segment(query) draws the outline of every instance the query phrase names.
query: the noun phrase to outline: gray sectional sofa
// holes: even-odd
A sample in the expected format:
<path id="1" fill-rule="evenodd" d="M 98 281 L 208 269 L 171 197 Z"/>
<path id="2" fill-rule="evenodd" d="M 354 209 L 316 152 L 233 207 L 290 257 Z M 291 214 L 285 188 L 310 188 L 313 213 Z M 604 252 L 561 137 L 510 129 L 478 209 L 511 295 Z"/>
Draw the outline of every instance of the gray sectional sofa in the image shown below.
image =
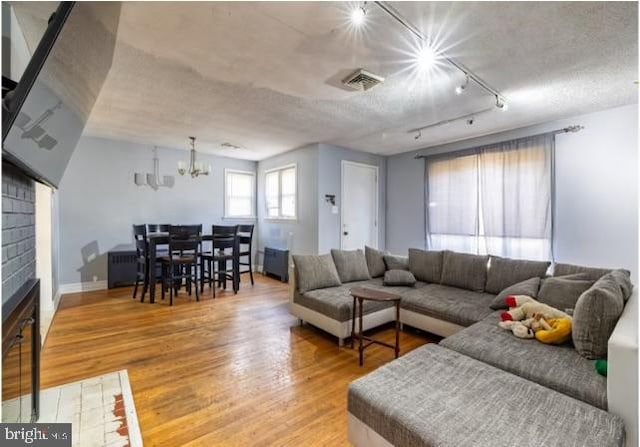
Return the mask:
<path id="1" fill-rule="evenodd" d="M 547 273 L 548 263 L 533 262 L 447 252 L 429 252 L 411 249 L 404 265 L 417 279 L 413 287 L 385 286 L 379 261 L 386 255 L 368 248 L 366 253 L 332 252 L 338 269 L 322 277 L 323 267 L 307 262 L 314 257 L 295 257 L 290 277 L 290 310 L 295 316 L 336 336 L 340 343 L 350 335 L 352 298 L 348 292 L 356 285 L 395 291 L 402 296 L 400 318 L 402 323 L 445 337 L 439 344 L 427 344 L 351 383 L 348 393 L 348 432 L 350 441 L 357 446 L 446 446 L 469 445 L 513 446 L 542 445 L 608 446 L 637 445 L 637 292 L 632 293 L 628 273 L 556 263 L 551 278 Z M 595 329 L 583 323 L 578 315 L 574 315 L 574 323 L 587 338 L 596 330 L 607 330 L 608 379 L 596 373 L 593 360 L 584 353 L 599 348 L 581 340 L 558 346 L 518 338 L 498 326 L 500 310 L 496 310 L 506 293 L 518 293 L 522 284 L 531 287 L 531 278 L 542 278 L 533 282 L 540 301 L 567 310 L 589 306 L 589 312 L 604 314 Z M 383 304 L 364 303 L 364 328 L 368 329 L 394 320 L 393 309 Z M 617 306 L 606 304 L 606 279 L 611 284 L 625 283 L 613 289 Z M 325 255 L 322 262 L 330 271 L 332 255 Z M 398 268 L 398 259 L 390 259 L 388 264 Z M 367 273 L 363 272 L 362 259 L 366 259 Z"/>

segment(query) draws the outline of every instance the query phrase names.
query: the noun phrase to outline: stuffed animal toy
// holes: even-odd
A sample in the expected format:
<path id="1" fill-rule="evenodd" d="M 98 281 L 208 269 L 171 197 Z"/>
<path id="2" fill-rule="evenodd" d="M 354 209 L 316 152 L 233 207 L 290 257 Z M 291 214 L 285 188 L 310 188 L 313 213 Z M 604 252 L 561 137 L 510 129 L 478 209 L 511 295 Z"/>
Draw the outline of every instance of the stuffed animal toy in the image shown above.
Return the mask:
<path id="1" fill-rule="evenodd" d="M 535 338 L 542 343 L 551 344 L 561 344 L 571 339 L 572 323 L 570 318 L 557 318 L 548 320 L 540 319 L 541 328 L 535 331 Z"/>
<path id="2" fill-rule="evenodd" d="M 501 321 L 507 321 L 511 320 L 515 321 L 519 321 L 532 318 L 537 314 L 546 320 L 561 318 L 567 318 L 571 321 L 571 316 L 563 312 L 548 305 L 539 302 L 529 296 L 521 295 L 510 295 L 505 298 L 505 304 L 509 307 L 509 311 L 501 313 Z"/>
<path id="3" fill-rule="evenodd" d="M 511 330 L 514 335 L 519 338 L 528 339 L 534 338 L 535 334 L 533 330 L 530 326 L 530 320 L 517 321 L 509 320 L 501 321 L 497 324 L 502 328 L 507 330 Z"/>

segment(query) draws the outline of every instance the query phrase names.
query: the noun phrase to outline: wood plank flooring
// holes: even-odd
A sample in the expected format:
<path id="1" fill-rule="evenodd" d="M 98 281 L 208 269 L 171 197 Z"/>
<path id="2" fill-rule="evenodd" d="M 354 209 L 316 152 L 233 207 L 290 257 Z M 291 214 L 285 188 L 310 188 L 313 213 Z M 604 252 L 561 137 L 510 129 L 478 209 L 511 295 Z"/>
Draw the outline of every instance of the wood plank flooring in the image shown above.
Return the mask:
<path id="1" fill-rule="evenodd" d="M 216 291 L 216 300 L 206 287 L 199 303 L 182 291 L 172 307 L 159 300 L 153 305 L 131 299 L 132 288 L 64 295 L 42 352 L 42 388 L 49 387 L 122 369 L 128 370 L 144 443 L 148 446 L 304 446 L 308 445 L 331 446 L 348 445 L 346 435 L 346 389 L 351 381 L 392 360 L 393 350 L 374 345 L 365 351 L 365 366 L 359 368 L 357 350 L 338 347 L 335 338 L 307 324 L 301 327 L 287 309 L 287 285 L 257 274 L 254 287 L 243 277 L 239 294 Z M 401 337 L 401 354 L 436 339 L 417 332 L 402 332 Z M 394 333 L 390 326 L 373 332 L 376 337 L 393 343 Z"/>

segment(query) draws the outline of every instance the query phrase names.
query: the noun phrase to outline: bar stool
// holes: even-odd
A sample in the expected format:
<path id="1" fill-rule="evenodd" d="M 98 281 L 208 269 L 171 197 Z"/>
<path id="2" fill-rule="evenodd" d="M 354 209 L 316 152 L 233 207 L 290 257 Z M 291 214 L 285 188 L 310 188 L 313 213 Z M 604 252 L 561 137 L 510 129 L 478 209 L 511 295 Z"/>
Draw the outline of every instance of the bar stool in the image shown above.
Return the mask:
<path id="1" fill-rule="evenodd" d="M 142 303 L 144 300 L 144 296 L 148 290 L 149 282 L 149 263 L 147 245 L 147 234 L 145 225 L 133 225 L 133 230 L 135 242 L 136 254 L 136 276 L 135 285 L 133 293 L 133 299 L 136 299 L 138 289 L 140 281 L 143 281 L 143 287 L 141 299 Z"/>
<path id="2" fill-rule="evenodd" d="M 226 290 L 226 281 L 231 279 L 233 286 L 233 291 L 237 294 L 239 278 L 237 273 L 238 269 L 237 263 L 238 255 L 238 226 L 224 226 L 212 225 L 212 239 L 211 252 L 202 253 L 201 258 L 201 265 L 200 290 L 203 291 L 205 278 L 213 291 L 213 296 L 215 299 L 215 282 L 219 286 L 223 286 Z M 228 261 L 232 261 L 232 266 L 231 270 L 228 269 Z M 226 251 L 231 248 L 231 252 Z"/>
<path id="3" fill-rule="evenodd" d="M 250 277 L 251 285 L 254 285 L 252 257 L 252 238 L 254 229 L 254 225 L 253 224 L 249 225 L 238 225 L 239 240 L 238 244 L 240 248 L 238 256 L 239 260 L 238 262 L 239 266 L 248 266 L 248 271 L 250 273 Z M 248 262 L 242 262 L 242 257 L 248 257 Z M 246 250 L 242 249 L 243 244 L 246 248 Z M 246 271 L 238 273 L 243 273 L 248 272 Z"/>
<path id="4" fill-rule="evenodd" d="M 171 225 L 169 228 L 169 255 L 161 257 L 162 267 L 162 298 L 164 299 L 166 288 L 169 287 L 170 301 L 170 305 L 173 305 L 174 290 L 177 295 L 180 286 L 184 280 L 186 283 L 188 294 L 191 295 L 192 289 L 192 284 L 195 285 L 196 300 L 199 301 L 198 280 L 198 260 L 200 256 L 202 225 Z"/>

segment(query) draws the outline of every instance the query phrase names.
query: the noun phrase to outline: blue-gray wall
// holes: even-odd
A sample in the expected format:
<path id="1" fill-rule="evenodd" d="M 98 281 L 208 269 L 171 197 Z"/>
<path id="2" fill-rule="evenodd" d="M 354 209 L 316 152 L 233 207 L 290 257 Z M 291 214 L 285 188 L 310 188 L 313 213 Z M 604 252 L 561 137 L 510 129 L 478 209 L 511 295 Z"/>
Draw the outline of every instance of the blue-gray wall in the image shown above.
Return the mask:
<path id="1" fill-rule="evenodd" d="M 392 156 L 387 158 L 387 250 L 403 255 L 411 247 L 424 247 L 424 162 L 413 159 L 416 154 L 448 152 L 553 130 L 576 124 L 586 126 L 580 133 L 561 134 L 556 137 L 556 205 L 554 250 L 556 261 L 606 267 L 623 267 L 631 270 L 635 282 L 638 277 L 638 168 L 638 106 L 635 104 L 511 131 Z"/>
<path id="2" fill-rule="evenodd" d="M 107 252 L 117 244 L 132 243 L 132 225 L 144 223 L 203 224 L 205 233 L 209 233 L 211 224 L 230 224 L 239 222 L 223 220 L 223 196 L 224 168 L 239 169 L 256 172 L 256 162 L 220 157 L 198 153 L 198 160 L 212 165 L 213 171 L 210 175 L 193 179 L 189 176 L 178 176 L 176 164 L 180 161 L 188 161 L 189 151 L 166 148 L 159 148 L 160 173 L 175 176 L 175 186 L 171 188 L 161 188 L 156 191 L 147 186 L 135 186 L 134 181 L 134 172 L 153 173 L 152 147 L 131 143 L 98 138 L 82 137 L 67 168 L 59 189 L 60 243 L 60 283 L 64 285 L 84 282 L 103 281 L 107 279 Z"/>
<path id="3" fill-rule="evenodd" d="M 265 246 L 277 248 L 289 248 L 292 254 L 315 254 L 318 250 L 318 209 L 317 202 L 318 180 L 318 144 L 312 144 L 258 162 L 258 194 L 257 198 L 259 223 L 258 228 L 259 233 L 258 242 L 259 258 L 257 263 L 262 264 L 262 255 Z M 297 217 L 294 221 L 271 220 L 266 217 L 266 206 L 264 198 L 265 172 L 269 170 L 295 163 L 297 167 Z"/>

